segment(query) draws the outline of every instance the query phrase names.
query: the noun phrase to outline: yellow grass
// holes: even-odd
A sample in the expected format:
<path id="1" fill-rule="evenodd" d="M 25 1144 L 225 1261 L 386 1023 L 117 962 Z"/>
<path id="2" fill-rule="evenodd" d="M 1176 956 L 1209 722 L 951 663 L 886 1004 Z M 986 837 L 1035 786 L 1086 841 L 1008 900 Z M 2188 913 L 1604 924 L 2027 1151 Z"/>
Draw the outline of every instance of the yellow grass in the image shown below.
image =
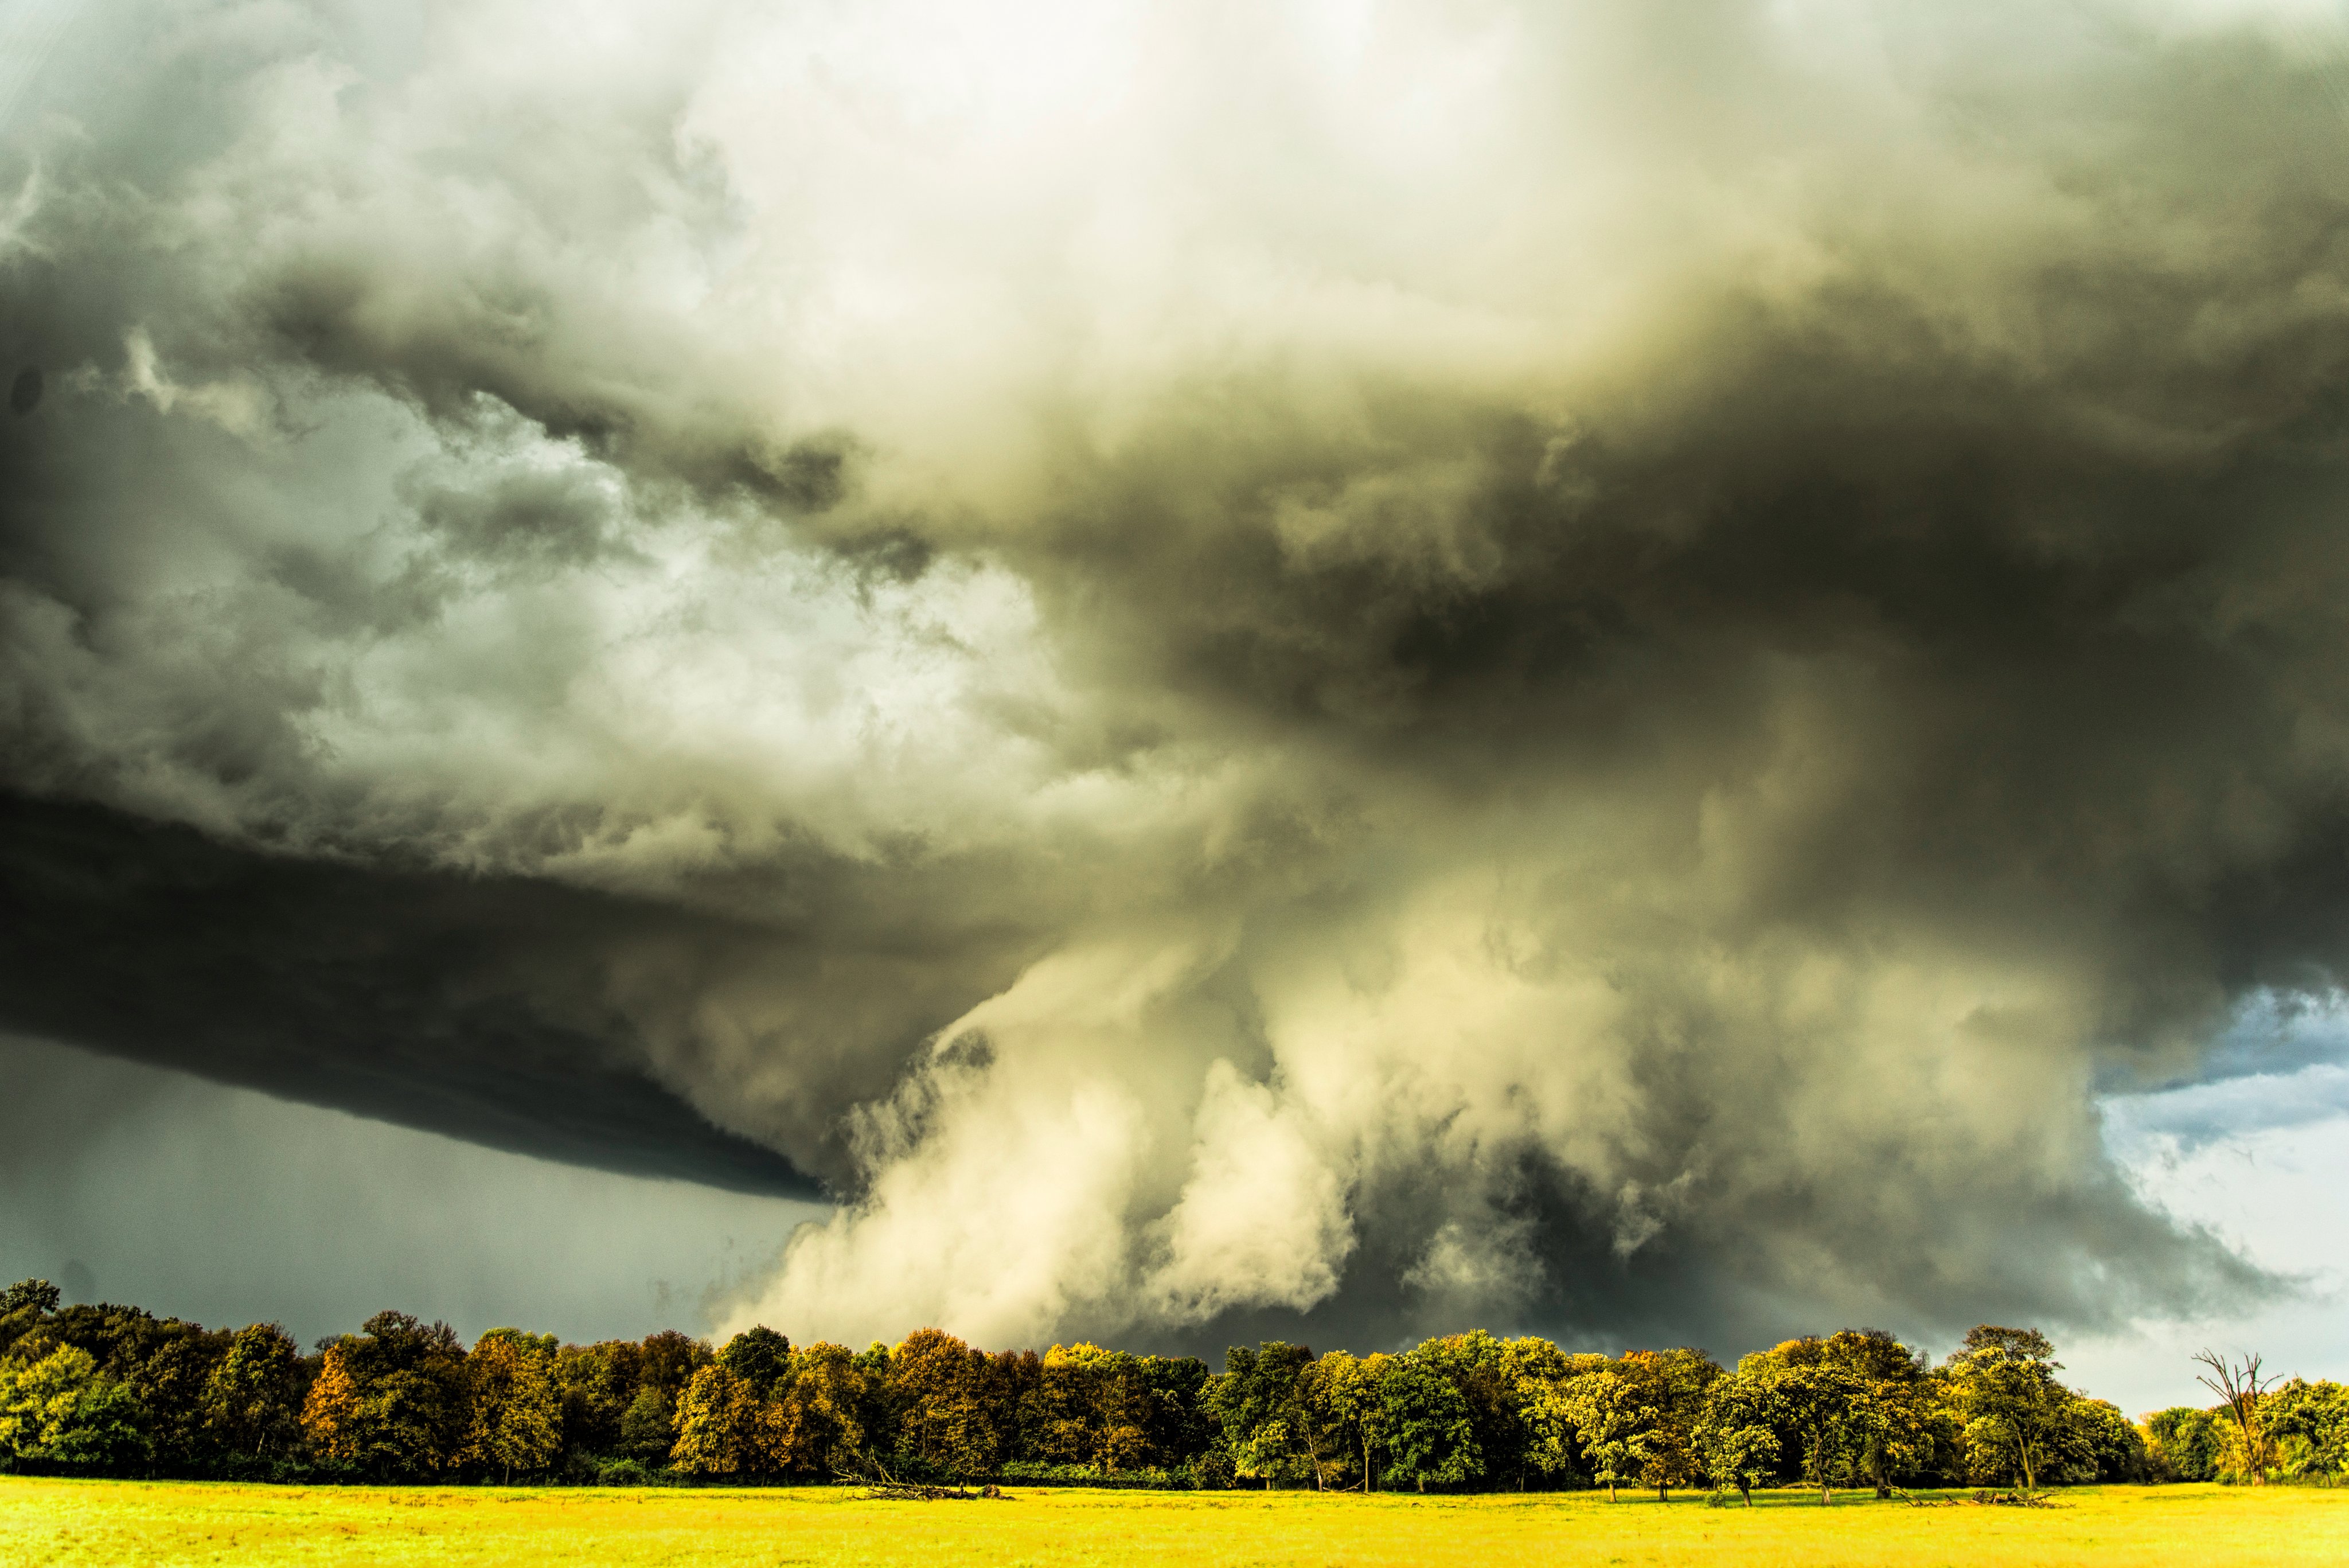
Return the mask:
<path id="1" fill-rule="evenodd" d="M 1019 1488 L 1009 1501 L 875 1502 L 842 1490 L 290 1488 L 0 1478 L 0 1564 L 664 1564 L 1126 1563 L 1286 1564 L 1763 1563 L 2349 1563 L 2349 1491 L 2113 1487 L 2064 1492 L 2058 1509 L 1914 1508 L 1857 1497 L 1823 1510 L 1814 1494 L 1764 1494 L 1755 1511 L 1708 1509 L 1700 1497 L 1605 1499 L 1603 1494 L 1438 1498 L 1123 1492 Z"/>

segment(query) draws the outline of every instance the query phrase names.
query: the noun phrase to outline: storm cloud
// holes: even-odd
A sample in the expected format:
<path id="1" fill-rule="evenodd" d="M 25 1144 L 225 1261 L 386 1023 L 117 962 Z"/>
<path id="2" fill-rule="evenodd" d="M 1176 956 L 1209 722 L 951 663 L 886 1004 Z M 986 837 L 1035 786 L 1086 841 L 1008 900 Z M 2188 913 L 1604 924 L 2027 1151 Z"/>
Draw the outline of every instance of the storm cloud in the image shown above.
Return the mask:
<path id="1" fill-rule="evenodd" d="M 2349 926 L 2349 136 L 2340 18 L 2312 6 L 2190 5 L 922 5 L 849 7 L 82 7 L 11 96 L 0 167 L 0 373 L 36 389 L 0 421 L 0 682 L 10 929 L 0 1024 L 550 1158 L 838 1199 L 736 1307 L 802 1338 L 893 1335 L 928 1322 L 992 1345 L 1083 1333 L 1182 1345 L 1274 1330 L 1364 1343 L 1469 1323 L 1703 1343 L 1844 1320 L 1930 1332 L 1990 1316 L 2105 1326 L 2268 1288 L 2248 1263 L 2139 1201 L 2104 1153 L 2095 1093 L 2257 1068 L 2242 1012 L 2334 995 Z"/>

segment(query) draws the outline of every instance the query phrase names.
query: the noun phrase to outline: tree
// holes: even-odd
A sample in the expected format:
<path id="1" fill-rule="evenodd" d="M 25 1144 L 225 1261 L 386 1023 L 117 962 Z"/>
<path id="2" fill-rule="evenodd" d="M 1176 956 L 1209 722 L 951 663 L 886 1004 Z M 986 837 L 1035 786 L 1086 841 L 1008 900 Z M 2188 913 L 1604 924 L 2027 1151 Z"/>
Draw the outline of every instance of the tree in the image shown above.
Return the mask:
<path id="1" fill-rule="evenodd" d="M 1255 1351 L 1238 1345 L 1227 1348 L 1225 1372 L 1206 1381 L 1201 1404 L 1220 1426 L 1223 1444 L 1237 1476 L 1263 1480 L 1268 1490 L 1279 1479 L 1302 1479 L 1310 1465 L 1302 1446 L 1299 1426 L 1302 1414 L 1295 1404 L 1298 1380 L 1313 1357 L 1309 1347 L 1268 1340 Z"/>
<path id="2" fill-rule="evenodd" d="M 1830 1504 L 1838 1464 L 1851 1457 L 1858 1432 L 1857 1418 L 1865 1391 L 1859 1379 L 1847 1368 L 1818 1358 L 1782 1359 L 1770 1374 L 1777 1404 L 1795 1438 L 1806 1473 L 1820 1489 L 1822 1506 Z M 1790 1348 L 1783 1345 L 1775 1354 L 1783 1354 Z"/>
<path id="3" fill-rule="evenodd" d="M 158 1325 L 158 1333 L 147 1341 L 144 1356 L 126 1356 L 119 1377 L 145 1412 L 145 1426 L 154 1465 L 173 1473 L 203 1473 L 212 1470 L 223 1454 L 204 1417 L 203 1397 L 212 1373 L 233 1342 L 227 1333 L 207 1333 L 198 1325 L 171 1319 Z"/>
<path id="4" fill-rule="evenodd" d="M 549 1367 L 560 1407 L 560 1424 L 566 1455 L 578 1459 L 622 1452 L 624 1420 L 637 1392 L 637 1374 L 641 1362 L 641 1347 L 630 1341 L 608 1341 L 588 1345 L 562 1345 L 555 1353 Z"/>
<path id="5" fill-rule="evenodd" d="M 1151 1355 L 1139 1358 L 1136 1376 L 1147 1395 L 1148 1463 L 1170 1469 L 1179 1469 L 1207 1448 L 1214 1424 L 1202 1407 L 1201 1399 L 1209 1373 L 1204 1362 L 1195 1357 L 1166 1357 Z"/>
<path id="6" fill-rule="evenodd" d="M 1002 1447 L 994 1367 L 984 1355 L 940 1330 L 925 1328 L 908 1336 L 893 1353 L 890 1393 L 901 1466 L 917 1466 L 948 1479 L 979 1479 L 996 1472 Z"/>
<path id="7" fill-rule="evenodd" d="M 771 1462 L 782 1469 L 819 1476 L 864 1476 L 872 1467 L 876 1411 L 869 1366 L 843 1345 L 821 1343 L 793 1351 L 790 1380 L 768 1414 L 765 1439 Z"/>
<path id="8" fill-rule="evenodd" d="M 1735 1487 L 1751 1509 L 1752 1489 L 1771 1475 L 1781 1454 L 1776 1428 L 1785 1417 L 1773 1368 L 1743 1363 L 1739 1370 L 1715 1380 L 1707 1390 L 1703 1408 L 1694 1429 L 1695 1445 L 1707 1474 L 1716 1488 Z"/>
<path id="9" fill-rule="evenodd" d="M 1854 1469 L 1873 1485 L 1878 1500 L 1890 1498 L 1895 1476 L 1912 1475 L 1930 1462 L 1934 1455 L 1932 1382 L 1924 1360 L 1881 1329 L 1842 1330 L 1818 1344 L 1819 1360 L 1847 1373 L 1852 1381 L 1847 1448 Z"/>
<path id="10" fill-rule="evenodd" d="M 2076 1479 L 2085 1481 L 2132 1482 L 2146 1480 L 2150 1467 L 2143 1436 L 2111 1402 L 2074 1396 L 2064 1408 L 2068 1431 L 2061 1448 L 2077 1468 Z"/>
<path id="11" fill-rule="evenodd" d="M 1391 1460 L 1390 1480 L 1413 1483 L 1423 1492 L 1430 1482 L 1445 1487 L 1462 1486 L 1485 1473 L 1485 1461 L 1467 1398 L 1432 1360 L 1411 1353 L 1398 1358 L 1383 1379 L 1381 1413 Z"/>
<path id="12" fill-rule="evenodd" d="M 656 1466 L 668 1463 L 676 1438 L 676 1412 L 658 1386 L 647 1382 L 637 1390 L 621 1417 L 618 1431 L 620 1451 L 624 1457 Z"/>
<path id="13" fill-rule="evenodd" d="M 149 1454 L 144 1411 L 129 1388 L 102 1374 L 88 1350 L 65 1345 L 38 1360 L 27 1363 L 14 1357 L 0 1366 L 0 1455 L 75 1469 L 119 1470 L 140 1463 Z"/>
<path id="14" fill-rule="evenodd" d="M 2265 1430 L 2275 1446 L 2281 1470 L 2287 1477 L 2339 1476 L 2349 1469 L 2349 1390 L 2334 1381 L 2310 1383 L 2295 1377 L 2262 1398 L 2261 1415 Z"/>
<path id="15" fill-rule="evenodd" d="M 1662 1352 L 1628 1352 L 1618 1364 L 1620 1374 L 1637 1386 L 1636 1401 L 1651 1413 L 1650 1425 L 1638 1451 L 1638 1475 L 1642 1484 L 1656 1487 L 1660 1501 L 1667 1501 L 1670 1487 L 1688 1484 L 1703 1472 L 1694 1444 L 1694 1428 L 1702 1411 L 1705 1390 L 1721 1374 L 1721 1368 L 1700 1350 L 1684 1348 Z"/>
<path id="16" fill-rule="evenodd" d="M 2145 1418 L 2145 1430 L 2149 1456 L 2158 1469 L 2167 1472 L 2163 1478 L 2187 1481 L 2206 1481 L 2215 1479 L 2223 1458 L 2224 1440 L 2209 1411 L 2181 1406 L 2153 1413 Z"/>
<path id="17" fill-rule="evenodd" d="M 238 1332 L 223 1357 L 212 1367 L 201 1400 L 204 1427 L 222 1449 L 260 1459 L 287 1454 L 299 1433 L 302 1369 L 298 1348 L 282 1328 L 273 1324 L 251 1325 Z"/>
<path id="18" fill-rule="evenodd" d="M 1314 1466 L 1318 1489 L 1358 1483 L 1364 1490 L 1375 1490 L 1377 1465 L 1374 1450 L 1384 1450 L 1388 1428 L 1385 1384 L 1396 1366 L 1395 1357 L 1376 1354 L 1360 1359 L 1342 1350 L 1325 1354 L 1300 1374 L 1298 1393 L 1308 1451 Z"/>
<path id="19" fill-rule="evenodd" d="M 1612 1502 L 1619 1483 L 1638 1479 L 1658 1414 L 1645 1399 L 1650 1391 L 1640 1381 L 1626 1376 L 1619 1366 L 1611 1364 L 1579 1374 L 1567 1380 L 1557 1393 L 1563 1416 L 1575 1430 L 1595 1480 L 1607 1486 Z"/>
<path id="20" fill-rule="evenodd" d="M 2018 1478 L 2026 1492 L 2037 1489 L 2040 1471 L 2049 1459 L 2059 1456 L 2058 1443 L 2066 1434 L 2065 1407 L 2072 1397 L 2053 1376 L 2061 1365 L 2053 1361 L 2053 1345 L 2040 1331 L 1978 1324 L 1944 1365 L 1967 1440 L 1978 1469 Z"/>
<path id="21" fill-rule="evenodd" d="M 459 1461 L 470 1424 L 470 1401 L 464 1354 L 447 1324 L 422 1324 L 409 1314 L 385 1311 L 367 1320 L 361 1334 L 326 1343 L 319 1372 L 305 1404 L 302 1423 L 305 1434 L 328 1461 L 385 1479 L 418 1479 L 441 1473 Z"/>
<path id="22" fill-rule="evenodd" d="M 550 1369 L 554 1349 L 551 1337 L 540 1341 L 513 1330 L 497 1329 L 481 1335 L 466 1361 L 471 1420 L 460 1458 L 465 1462 L 502 1473 L 510 1484 L 515 1470 L 529 1474 L 548 1469 L 561 1449 L 560 1404 Z"/>
<path id="23" fill-rule="evenodd" d="M 757 1399 L 769 1399 L 776 1384 L 788 1376 L 791 1344 L 783 1334 L 762 1324 L 736 1334 L 716 1355 L 717 1362 L 745 1385 Z"/>
<path id="24" fill-rule="evenodd" d="M 701 1477 L 731 1476 L 765 1468 L 764 1409 L 750 1386 L 720 1363 L 698 1369 L 678 1405 L 671 1462 L 682 1473 Z"/>
<path id="25" fill-rule="evenodd" d="M 2231 1467 L 2252 1485 L 2264 1485 L 2275 1459 L 2274 1449 L 2261 1421 L 2261 1400 L 2263 1389 L 2261 1357 L 2255 1355 L 2233 1363 L 2207 1348 L 2192 1359 L 2209 1370 L 2197 1380 L 2220 1396 L 2233 1424 Z"/>

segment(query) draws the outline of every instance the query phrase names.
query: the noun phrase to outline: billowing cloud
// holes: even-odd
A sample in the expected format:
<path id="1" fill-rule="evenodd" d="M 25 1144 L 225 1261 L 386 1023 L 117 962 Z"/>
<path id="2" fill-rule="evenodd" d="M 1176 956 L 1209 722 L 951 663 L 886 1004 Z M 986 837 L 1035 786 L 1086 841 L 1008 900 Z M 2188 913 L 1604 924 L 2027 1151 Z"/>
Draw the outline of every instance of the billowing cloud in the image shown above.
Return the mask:
<path id="1" fill-rule="evenodd" d="M 1713 1341 L 1816 1314 L 1929 1328 L 1994 1314 L 2103 1324 L 2258 1285 L 2246 1264 L 2142 1205 L 2099 1141 L 2098 1089 L 2190 1077 L 2247 999 L 2332 994 L 2349 871 L 2343 400 L 2349 380 L 2349 176 L 2339 19 L 2282 5 L 1019 5 L 979 13 L 907 1 L 844 7 L 478 5 L 417 15 L 227 4 L 82 12 L 13 108 L 0 191 L 0 369 L 38 369 L 42 396 L 0 421 L 0 717 L 14 816 L 10 911 L 50 933 L 7 975 L 5 1023 L 525 1149 L 751 1187 L 818 1183 L 841 1201 L 740 1303 L 804 1338 L 943 1325 L 991 1344 L 1084 1331 L 1188 1343 L 1277 1325 L 1370 1339 L 1464 1321 Z"/>

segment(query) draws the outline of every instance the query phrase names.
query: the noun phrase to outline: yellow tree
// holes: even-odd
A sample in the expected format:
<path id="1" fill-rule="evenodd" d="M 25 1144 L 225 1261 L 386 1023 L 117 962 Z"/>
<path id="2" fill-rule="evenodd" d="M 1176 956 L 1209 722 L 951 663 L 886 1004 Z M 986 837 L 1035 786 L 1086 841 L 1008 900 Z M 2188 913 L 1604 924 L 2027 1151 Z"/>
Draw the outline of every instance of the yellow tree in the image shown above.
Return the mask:
<path id="1" fill-rule="evenodd" d="M 678 1403 L 676 1419 L 677 1438 L 670 1455 L 673 1467 L 686 1474 L 702 1477 L 731 1476 L 762 1467 L 761 1406 L 749 1387 L 724 1366 L 713 1363 L 696 1371 Z"/>
<path id="2" fill-rule="evenodd" d="M 309 1444 L 329 1460 L 340 1463 L 356 1463 L 360 1458 L 360 1390 L 350 1366 L 350 1355 L 345 1345 L 338 1342 L 326 1347 L 320 1369 L 305 1398 L 299 1424 Z"/>
<path id="3" fill-rule="evenodd" d="M 988 1357 L 940 1330 L 925 1328 L 909 1336 L 892 1355 L 892 1396 L 897 1417 L 899 1451 L 924 1466 L 950 1476 L 975 1480 L 994 1473 L 1001 1446 L 1001 1434 L 990 1395 L 996 1380 Z"/>
<path id="4" fill-rule="evenodd" d="M 778 1466 L 806 1474 L 862 1477 L 874 1463 L 871 1442 L 873 1387 L 853 1352 L 839 1344 L 821 1343 L 793 1350 L 788 1384 L 762 1419 L 763 1449 Z"/>
<path id="5" fill-rule="evenodd" d="M 461 1458 L 466 1463 L 502 1473 L 509 1483 L 517 1469 L 526 1474 L 549 1469 L 561 1449 L 561 1407 L 551 1370 L 552 1345 L 512 1330 L 499 1329 L 481 1335 L 466 1360 L 471 1417 Z"/>

